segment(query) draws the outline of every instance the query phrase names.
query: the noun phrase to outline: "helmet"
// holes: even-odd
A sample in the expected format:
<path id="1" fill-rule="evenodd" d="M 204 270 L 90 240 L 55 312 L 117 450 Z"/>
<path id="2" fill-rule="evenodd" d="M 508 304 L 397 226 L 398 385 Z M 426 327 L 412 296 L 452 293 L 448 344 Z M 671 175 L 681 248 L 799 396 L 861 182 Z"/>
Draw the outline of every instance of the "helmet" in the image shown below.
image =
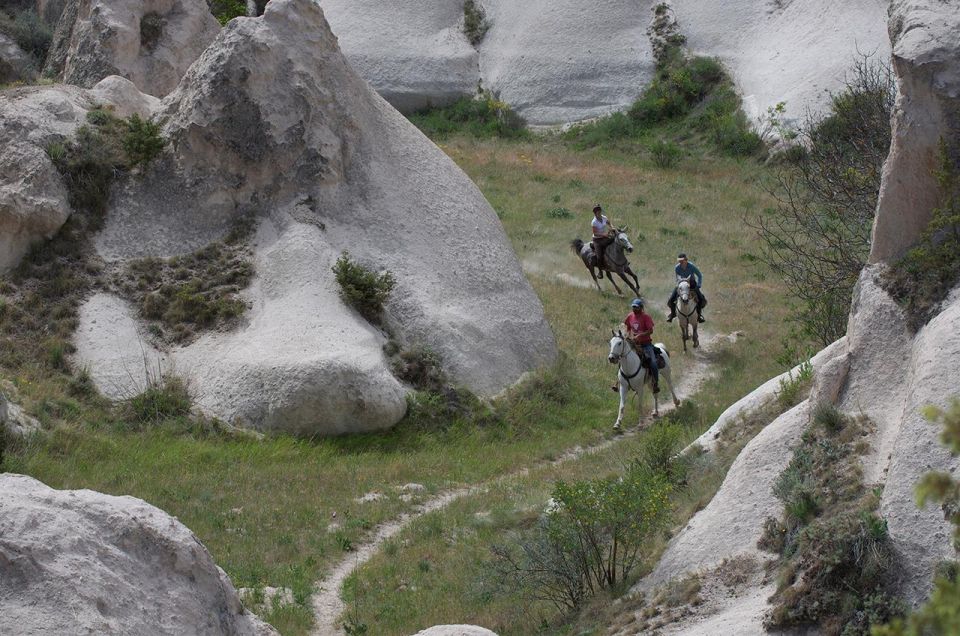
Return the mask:
<path id="1" fill-rule="evenodd" d="M 632 301 L 631 306 L 632 308 L 643 307 L 644 303 L 642 299 L 638 298 L 637 298 Z"/>

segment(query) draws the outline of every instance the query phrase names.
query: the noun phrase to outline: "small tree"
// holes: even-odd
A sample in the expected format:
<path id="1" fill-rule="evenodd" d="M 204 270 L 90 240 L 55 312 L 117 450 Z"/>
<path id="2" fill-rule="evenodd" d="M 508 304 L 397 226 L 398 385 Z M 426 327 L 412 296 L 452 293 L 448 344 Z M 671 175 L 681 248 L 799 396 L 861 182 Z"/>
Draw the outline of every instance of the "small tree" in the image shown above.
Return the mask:
<path id="1" fill-rule="evenodd" d="M 550 507 L 541 517 L 533 532 L 510 545 L 494 547 L 495 565 L 499 578 L 515 591 L 552 603 L 562 610 L 576 610 L 588 596 L 627 581 L 640 559 L 644 540 L 664 524 L 670 509 L 668 498 L 671 487 L 664 475 L 656 473 L 636 463 L 623 476 L 571 483 L 556 482 Z"/>
<path id="2" fill-rule="evenodd" d="M 844 334 L 852 289 L 869 255 L 871 230 L 878 198 L 882 167 L 888 153 L 891 138 L 889 122 L 895 95 L 895 87 L 891 68 L 864 56 L 856 62 L 843 91 L 833 96 L 828 115 L 820 120 L 809 116 L 799 132 L 799 144 L 805 151 L 792 154 L 793 161 L 783 163 L 771 191 L 778 201 L 776 208 L 745 222 L 758 232 L 761 242 L 760 260 L 785 280 L 791 295 L 801 302 L 796 317 L 804 335 L 824 345 L 829 344 Z"/>

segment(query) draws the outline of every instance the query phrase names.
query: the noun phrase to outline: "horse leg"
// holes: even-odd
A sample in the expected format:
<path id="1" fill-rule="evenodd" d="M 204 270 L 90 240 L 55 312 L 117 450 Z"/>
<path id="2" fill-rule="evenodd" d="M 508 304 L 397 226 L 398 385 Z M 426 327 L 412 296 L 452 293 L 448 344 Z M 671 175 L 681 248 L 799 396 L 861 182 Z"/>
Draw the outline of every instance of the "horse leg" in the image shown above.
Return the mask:
<path id="1" fill-rule="evenodd" d="M 661 373 L 666 379 L 668 387 L 672 396 L 675 407 L 680 407 L 680 401 L 675 392 L 674 388 L 672 384 L 672 380 L 669 366 L 667 364 Z"/>
<path id="2" fill-rule="evenodd" d="M 599 282 L 593 267 L 592 266 L 588 266 L 588 270 L 590 271 L 592 278 L 594 282 L 597 287 L 598 291 L 602 293 L 602 290 L 599 285 Z M 601 274 L 602 276 L 602 271 Z"/>
<path id="3" fill-rule="evenodd" d="M 621 430 L 621 424 L 623 417 L 629 391 L 629 387 L 623 380 L 618 378 L 619 382 L 619 403 L 618 416 L 613 428 L 617 431 Z"/>
<path id="4" fill-rule="evenodd" d="M 644 420 L 644 414 L 643 403 L 644 387 L 646 376 L 646 371 L 644 371 L 640 378 L 640 386 L 638 390 L 637 389 L 638 397 L 639 413 L 638 428 L 643 426 Z"/>
<path id="5" fill-rule="evenodd" d="M 622 270 L 617 272 L 617 273 L 627 286 L 634 292 L 635 296 L 639 297 L 640 295 L 638 287 L 639 286 L 635 287 L 625 275 Z"/>
<path id="6" fill-rule="evenodd" d="M 693 332 L 692 336 L 693 342 L 693 348 L 699 348 L 698 327 L 698 322 L 693 322 Z"/>
<path id="7" fill-rule="evenodd" d="M 613 286 L 616 291 L 617 294 L 621 296 L 623 295 L 622 292 L 611 275 L 608 274 L 607 278 Z"/>
<path id="8" fill-rule="evenodd" d="M 630 275 L 634 280 L 635 287 L 637 296 L 640 296 L 639 291 L 639 281 L 637 276 L 628 265 L 624 269 L 626 273 Z"/>
<path id="9" fill-rule="evenodd" d="M 678 324 L 680 328 L 683 348 L 683 352 L 687 354 L 687 345 L 688 335 L 687 326 L 682 316 L 681 316 Z"/>

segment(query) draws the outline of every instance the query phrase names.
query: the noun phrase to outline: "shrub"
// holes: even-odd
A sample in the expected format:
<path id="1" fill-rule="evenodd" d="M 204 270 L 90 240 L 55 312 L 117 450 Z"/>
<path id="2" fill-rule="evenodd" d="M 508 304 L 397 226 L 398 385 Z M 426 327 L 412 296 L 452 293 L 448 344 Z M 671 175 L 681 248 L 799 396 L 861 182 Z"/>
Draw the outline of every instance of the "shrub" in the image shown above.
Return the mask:
<path id="1" fill-rule="evenodd" d="M 946 143 L 941 139 L 938 168 L 935 174 L 941 189 L 941 205 L 936 208 L 919 244 L 896 262 L 882 276 L 881 283 L 904 309 L 912 328 L 919 329 L 936 315 L 941 303 L 960 280 L 960 160 L 952 159 Z"/>
<path id="2" fill-rule="evenodd" d="M 332 269 L 340 288 L 340 294 L 342 299 L 367 319 L 373 322 L 379 322 L 383 306 L 395 286 L 395 279 L 391 273 L 387 271 L 379 274 L 350 259 L 348 252 L 343 252 Z"/>
<path id="3" fill-rule="evenodd" d="M 165 21 L 161 15 L 155 12 L 148 12 L 141 17 L 140 26 L 140 36 L 141 46 L 148 51 L 152 51 L 162 36 Z"/>
<path id="4" fill-rule="evenodd" d="M 556 482 L 550 507 L 542 516 L 534 529 L 511 544 L 494 547 L 495 567 L 503 583 L 511 589 L 533 599 L 551 602 L 561 610 L 576 610 L 588 596 L 627 582 L 641 558 L 644 541 L 662 527 L 668 518 L 670 507 L 668 497 L 671 487 L 665 477 L 634 465 L 624 476 L 571 483 Z"/>
<path id="5" fill-rule="evenodd" d="M 144 391 L 128 400 L 126 406 L 127 419 L 133 424 L 155 424 L 165 420 L 189 415 L 192 405 L 192 400 L 185 382 L 176 376 L 167 375 L 151 382 Z"/>
<path id="6" fill-rule="evenodd" d="M 127 162 L 130 167 L 139 166 L 145 166 L 163 150 L 165 142 L 160 133 L 160 124 L 145 120 L 135 113 L 126 122 L 127 130 L 123 136 L 122 143 L 127 158 Z"/>
<path id="7" fill-rule="evenodd" d="M 50 27 L 44 23 L 33 9 L 27 9 L 17 12 L 12 20 L 8 19 L 4 13 L 0 10 L 0 30 L 10 36 L 20 48 L 32 56 L 36 62 L 38 67 L 42 66 L 46 58 L 52 39 L 52 33 Z"/>
<path id="8" fill-rule="evenodd" d="M 656 166 L 662 169 L 672 168 L 677 164 L 682 154 L 681 149 L 675 143 L 659 139 L 650 145 L 650 151 Z"/>
<path id="9" fill-rule="evenodd" d="M 223 26 L 232 19 L 236 17 L 245 16 L 247 9 L 245 0 L 208 0 L 208 4 L 212 13 Z"/>
<path id="10" fill-rule="evenodd" d="M 410 115 L 409 119 L 428 136 L 435 139 L 442 139 L 453 133 L 461 132 L 477 138 L 522 138 L 528 136 L 529 132 L 526 128 L 526 122 L 505 102 L 498 99 L 491 93 L 485 92 L 474 98 L 463 98 L 447 107 L 429 109 Z"/>
<path id="11" fill-rule="evenodd" d="M 559 219 L 563 219 L 572 218 L 573 214 L 570 210 L 564 207 L 555 207 L 548 211 L 547 216 L 550 218 Z"/>
<path id="12" fill-rule="evenodd" d="M 416 347 L 412 349 L 398 351 L 393 354 L 391 364 L 394 374 L 401 380 L 410 384 L 420 391 L 432 391 L 436 392 L 446 387 L 447 383 L 446 377 L 442 370 L 439 356 L 427 347 Z"/>
<path id="13" fill-rule="evenodd" d="M 476 0 L 464 0 L 464 33 L 472 45 L 476 46 L 480 44 L 490 27 L 483 8 Z"/>
<path id="14" fill-rule="evenodd" d="M 779 204 L 774 208 L 745 222 L 759 234 L 762 248 L 758 256 L 763 265 L 784 279 L 792 296 L 800 303 L 794 317 L 805 336 L 825 346 L 845 334 L 852 289 L 869 254 L 871 230 L 877 202 L 882 167 L 888 153 L 891 138 L 889 121 L 895 93 L 892 71 L 866 57 L 857 61 L 843 91 L 833 96 L 827 116 L 820 118 L 809 117 L 798 133 L 805 151 L 779 164 L 776 180 L 771 190 Z"/>

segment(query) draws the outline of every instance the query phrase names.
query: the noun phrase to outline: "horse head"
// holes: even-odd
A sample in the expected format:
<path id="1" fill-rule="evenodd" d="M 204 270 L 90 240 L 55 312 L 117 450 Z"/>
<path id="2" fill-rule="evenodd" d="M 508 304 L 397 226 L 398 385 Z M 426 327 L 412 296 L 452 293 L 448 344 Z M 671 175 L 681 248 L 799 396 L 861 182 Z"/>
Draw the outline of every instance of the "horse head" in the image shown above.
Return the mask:
<path id="1" fill-rule="evenodd" d="M 634 249 L 625 230 L 623 229 L 618 229 L 616 235 L 615 241 L 624 251 L 631 254 Z"/>
<path id="2" fill-rule="evenodd" d="M 608 356 L 608 361 L 612 364 L 619 363 L 620 359 L 627 354 L 626 341 L 621 331 L 612 332 L 612 337 L 610 341 L 610 350 Z"/>
<path id="3" fill-rule="evenodd" d="M 678 296 L 681 301 L 685 303 L 689 302 L 690 298 L 691 286 L 688 278 L 682 278 L 678 284 L 677 289 Z"/>

